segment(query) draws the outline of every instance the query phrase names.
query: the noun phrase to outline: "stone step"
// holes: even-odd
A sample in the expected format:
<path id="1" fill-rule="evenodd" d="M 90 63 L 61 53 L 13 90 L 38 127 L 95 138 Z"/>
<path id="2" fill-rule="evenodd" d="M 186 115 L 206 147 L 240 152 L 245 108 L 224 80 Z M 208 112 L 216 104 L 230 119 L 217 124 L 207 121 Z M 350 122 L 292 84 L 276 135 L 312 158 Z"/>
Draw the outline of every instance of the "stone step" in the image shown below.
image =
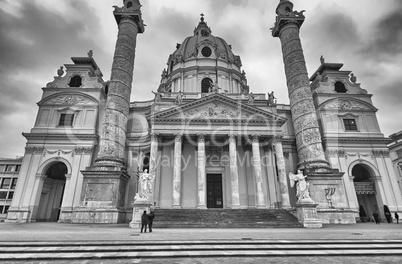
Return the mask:
<path id="1" fill-rule="evenodd" d="M 148 258 L 178 258 L 229 257 L 297 256 L 402 256 L 402 240 L 276 240 L 255 240 L 251 241 L 235 240 L 209 241 L 116 241 L 96 242 L 92 241 L 58 242 L 5 242 L 0 243 L 0 261 L 40 261 L 100 259 L 125 259 Z"/>
<path id="2" fill-rule="evenodd" d="M 204 210 L 190 209 L 156 209 L 155 214 L 154 227 L 161 228 L 235 228 L 244 227 L 248 228 L 275 227 L 302 227 L 295 216 L 293 216 L 289 211 L 278 209 L 208 209 Z"/>

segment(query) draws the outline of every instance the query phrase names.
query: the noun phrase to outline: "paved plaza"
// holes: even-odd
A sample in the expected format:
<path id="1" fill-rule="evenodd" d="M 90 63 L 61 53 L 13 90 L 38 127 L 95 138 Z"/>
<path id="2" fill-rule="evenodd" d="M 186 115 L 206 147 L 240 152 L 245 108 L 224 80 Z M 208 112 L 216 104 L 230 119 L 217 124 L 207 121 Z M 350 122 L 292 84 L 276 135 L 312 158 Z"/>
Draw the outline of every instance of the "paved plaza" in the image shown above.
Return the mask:
<path id="1" fill-rule="evenodd" d="M 129 229 L 127 224 L 74 224 L 52 223 L 0 223 L 0 241 L 64 241 L 97 240 L 101 241 L 120 240 L 167 240 L 171 241 L 219 239 L 273 239 L 277 240 L 282 239 L 402 239 L 402 224 L 390 223 L 392 224 L 384 223 L 377 225 L 371 222 L 352 225 L 325 225 L 319 229 L 293 228 L 255 228 L 245 229 L 237 228 L 233 229 L 229 228 L 219 229 L 215 228 L 185 229 L 157 228 L 157 220 L 155 220 L 153 233 L 138 234 L 138 230 Z"/>

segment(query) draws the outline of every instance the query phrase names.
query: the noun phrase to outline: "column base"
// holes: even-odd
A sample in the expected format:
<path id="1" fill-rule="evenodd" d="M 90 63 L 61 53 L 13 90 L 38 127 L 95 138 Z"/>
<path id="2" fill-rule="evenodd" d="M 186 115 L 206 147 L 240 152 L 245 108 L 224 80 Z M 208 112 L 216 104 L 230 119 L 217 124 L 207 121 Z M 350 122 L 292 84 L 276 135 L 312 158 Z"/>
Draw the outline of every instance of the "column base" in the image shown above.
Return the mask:
<path id="1" fill-rule="evenodd" d="M 148 214 L 149 210 L 149 209 L 152 205 L 152 203 L 150 201 L 146 200 L 140 200 L 138 201 L 134 201 L 133 211 L 133 215 L 132 220 L 129 224 L 129 228 L 134 229 L 134 233 L 140 233 L 141 225 L 141 218 L 144 211 L 147 211 Z"/>
<path id="2" fill-rule="evenodd" d="M 241 206 L 239 205 L 233 205 L 232 204 L 231 209 L 241 209 Z"/>
<path id="3" fill-rule="evenodd" d="M 209 209 L 204 205 L 200 205 L 202 206 L 197 206 L 196 209 L 202 209 L 200 210 Z"/>
<path id="4" fill-rule="evenodd" d="M 322 223 L 317 214 L 317 205 L 313 200 L 309 199 L 307 199 L 296 202 L 297 217 L 299 222 L 306 228 L 320 228 L 322 227 Z"/>
<path id="5" fill-rule="evenodd" d="M 183 208 L 179 205 L 172 205 L 172 207 L 170 208 L 175 209 L 181 209 Z"/>

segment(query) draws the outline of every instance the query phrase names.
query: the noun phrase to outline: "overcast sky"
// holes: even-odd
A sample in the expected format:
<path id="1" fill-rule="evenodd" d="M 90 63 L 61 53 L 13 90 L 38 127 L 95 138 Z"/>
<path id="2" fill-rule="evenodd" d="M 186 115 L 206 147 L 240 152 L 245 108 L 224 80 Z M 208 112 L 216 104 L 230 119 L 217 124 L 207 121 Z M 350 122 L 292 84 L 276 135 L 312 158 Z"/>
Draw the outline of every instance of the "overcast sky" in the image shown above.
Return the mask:
<path id="1" fill-rule="evenodd" d="M 117 26 L 112 13 L 114 5 L 122 6 L 122 0 L 0 0 L 0 148 L 0 157 L 23 156 L 26 141 L 20 132 L 29 132 L 34 124 L 43 87 L 52 80 L 61 65 L 71 63 L 72 56 L 85 56 L 91 48 L 94 53 L 94 58 L 104 74 L 104 80 L 109 79 L 117 32 Z M 289 103 L 279 38 L 272 38 L 270 30 L 275 20 L 275 9 L 280 0 L 141 0 L 143 19 L 147 26 L 145 32 L 138 36 L 135 62 L 132 101 L 150 100 L 155 96 L 150 92 L 158 88 L 161 72 L 165 68 L 168 57 L 175 49 L 176 43 L 182 43 L 184 39 L 192 34 L 199 21 L 200 13 L 205 13 L 205 20 L 215 36 L 221 37 L 231 44 L 236 55 L 240 55 L 251 92 L 262 93 L 274 91 L 279 103 Z M 370 93 L 375 107 L 379 109 L 377 115 L 381 129 L 385 136 L 402 130 L 402 0 L 293 0 L 295 10 L 305 10 L 306 19 L 301 29 L 301 35 L 309 76 L 313 74 L 320 64 L 319 55 L 324 55 L 326 62 L 344 63 L 343 70 L 351 70 L 357 77 L 357 82 Z"/>

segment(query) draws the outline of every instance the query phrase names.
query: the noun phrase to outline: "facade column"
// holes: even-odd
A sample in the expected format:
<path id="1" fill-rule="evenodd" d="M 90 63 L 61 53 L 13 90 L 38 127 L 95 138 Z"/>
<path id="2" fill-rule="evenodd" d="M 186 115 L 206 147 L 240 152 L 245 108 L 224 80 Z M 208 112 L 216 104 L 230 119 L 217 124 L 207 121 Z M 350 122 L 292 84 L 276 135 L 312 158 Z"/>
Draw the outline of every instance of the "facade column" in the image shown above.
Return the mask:
<path id="1" fill-rule="evenodd" d="M 257 203 L 257 208 L 260 207 L 265 207 L 264 194 L 262 184 L 262 174 L 261 165 L 260 150 L 259 139 L 257 135 L 254 135 L 252 139 L 252 165 L 254 174 L 254 178 L 256 187 Z"/>
<path id="2" fill-rule="evenodd" d="M 236 141 L 236 137 L 232 134 L 230 135 L 229 136 L 229 146 L 230 168 L 231 187 L 232 193 L 232 209 L 236 209 L 240 208 L 239 186 L 238 176 L 237 159 Z"/>
<path id="3" fill-rule="evenodd" d="M 288 184 L 286 175 L 285 162 L 283 153 L 282 142 L 282 137 L 280 136 L 276 136 L 273 141 L 273 142 L 275 148 L 275 152 L 277 160 L 277 168 L 280 187 L 281 205 L 282 208 L 291 208 L 289 195 Z"/>
<path id="4" fill-rule="evenodd" d="M 181 134 L 177 134 L 175 138 L 174 155 L 174 159 L 173 180 L 173 191 L 172 208 L 175 208 L 180 209 L 181 207 L 181 162 L 182 152 L 182 136 Z"/>
<path id="5" fill-rule="evenodd" d="M 197 178 L 198 183 L 197 187 L 198 195 L 198 201 L 197 208 L 200 209 L 207 209 L 206 202 L 206 174 L 205 167 L 206 163 L 205 148 L 205 138 L 204 134 L 199 134 L 198 137 L 197 164 L 197 170 L 198 180 Z"/>
<path id="6" fill-rule="evenodd" d="M 281 0 L 276 10 L 277 15 L 275 24 L 272 30 L 273 37 L 279 37 L 282 45 L 283 58 L 290 102 L 291 111 L 299 161 L 298 168 L 304 168 L 307 164 L 310 168 L 316 167 L 329 169 L 329 163 L 326 161 L 322 144 L 318 121 L 312 95 L 303 51 L 299 35 L 299 30 L 305 18 L 302 12 L 293 11 L 293 4 L 287 0 Z"/>
<path id="7" fill-rule="evenodd" d="M 151 136 L 150 156 L 149 161 L 149 174 L 151 175 L 155 175 L 155 179 L 156 177 L 156 175 L 158 163 L 157 158 L 158 150 L 158 146 L 159 138 L 158 134 L 153 133 Z M 155 201 L 155 186 L 156 180 L 154 180 L 152 184 L 153 186 L 152 194 L 150 198 L 150 202 L 153 204 Z"/>

